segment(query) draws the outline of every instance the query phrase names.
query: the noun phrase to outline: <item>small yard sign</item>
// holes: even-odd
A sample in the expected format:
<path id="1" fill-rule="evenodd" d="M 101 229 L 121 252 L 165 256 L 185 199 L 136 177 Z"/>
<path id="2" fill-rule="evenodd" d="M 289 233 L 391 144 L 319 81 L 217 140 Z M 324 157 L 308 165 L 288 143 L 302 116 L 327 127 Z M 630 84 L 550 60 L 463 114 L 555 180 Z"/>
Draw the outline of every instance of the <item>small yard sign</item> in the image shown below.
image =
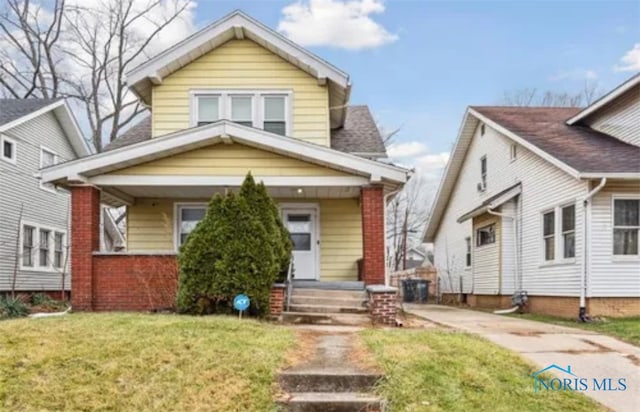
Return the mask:
<path id="1" fill-rule="evenodd" d="M 233 305 L 235 309 L 239 311 L 239 316 L 241 319 L 242 315 L 242 312 L 246 310 L 250 305 L 250 301 L 249 297 L 243 294 L 238 294 L 234 299 Z"/>

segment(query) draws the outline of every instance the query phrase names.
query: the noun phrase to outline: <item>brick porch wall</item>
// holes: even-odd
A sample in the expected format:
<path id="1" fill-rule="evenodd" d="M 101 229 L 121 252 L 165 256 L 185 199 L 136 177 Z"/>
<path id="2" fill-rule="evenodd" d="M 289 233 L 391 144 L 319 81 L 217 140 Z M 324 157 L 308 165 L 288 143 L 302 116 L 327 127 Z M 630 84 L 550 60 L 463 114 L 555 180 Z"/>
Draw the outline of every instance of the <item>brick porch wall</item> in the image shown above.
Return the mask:
<path id="1" fill-rule="evenodd" d="M 363 278 L 365 285 L 369 285 L 378 284 L 383 285 L 385 282 L 385 264 L 384 260 L 385 248 L 384 207 L 384 198 L 383 189 L 380 185 L 361 188 L 361 206 L 362 222 L 363 244 Z"/>
<path id="2" fill-rule="evenodd" d="M 80 186 L 71 188 L 71 205 L 72 209 L 71 232 L 71 250 L 70 255 L 72 278 L 72 307 L 76 310 L 92 310 L 94 285 L 93 284 L 93 251 L 99 250 L 100 234 L 100 193 L 96 188 L 88 186 Z"/>

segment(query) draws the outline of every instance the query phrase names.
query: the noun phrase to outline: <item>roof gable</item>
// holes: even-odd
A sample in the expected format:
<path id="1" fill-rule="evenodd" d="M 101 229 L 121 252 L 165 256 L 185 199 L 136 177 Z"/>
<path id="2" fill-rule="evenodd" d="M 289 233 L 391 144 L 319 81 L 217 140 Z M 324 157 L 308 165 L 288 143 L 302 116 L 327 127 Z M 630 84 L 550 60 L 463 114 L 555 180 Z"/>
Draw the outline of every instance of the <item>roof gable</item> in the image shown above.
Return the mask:
<path id="1" fill-rule="evenodd" d="M 294 43 L 280 34 L 240 11 L 236 11 L 207 26 L 163 52 L 126 73 L 127 81 L 132 90 L 147 103 L 151 104 L 151 89 L 153 84 L 161 84 L 163 79 L 200 57 L 232 39 L 249 39 L 289 62 L 317 79 L 320 84 L 328 84 L 330 93 L 330 106 L 337 107 L 345 105 L 350 94 L 350 80 L 347 74 L 314 54 Z M 332 127 L 339 127 L 344 121 L 344 110 L 332 110 Z"/>

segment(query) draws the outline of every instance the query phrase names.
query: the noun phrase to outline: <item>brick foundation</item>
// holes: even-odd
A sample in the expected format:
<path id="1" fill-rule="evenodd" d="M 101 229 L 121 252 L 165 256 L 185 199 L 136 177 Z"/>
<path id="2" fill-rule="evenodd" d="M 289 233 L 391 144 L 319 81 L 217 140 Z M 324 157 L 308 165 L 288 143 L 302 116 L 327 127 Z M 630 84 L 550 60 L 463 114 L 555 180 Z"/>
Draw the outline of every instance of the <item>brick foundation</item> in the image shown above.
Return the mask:
<path id="1" fill-rule="evenodd" d="M 396 288 L 378 285 L 367 287 L 369 299 L 369 312 L 373 323 L 378 324 L 395 325 L 397 312 L 397 302 L 398 296 Z"/>
<path id="2" fill-rule="evenodd" d="M 361 206 L 362 222 L 363 244 L 363 261 L 362 265 L 363 279 L 365 285 L 381 285 L 385 284 L 385 264 L 384 260 L 385 252 L 384 203 L 384 198 L 383 189 L 380 185 L 361 188 Z"/>
<path id="3" fill-rule="evenodd" d="M 640 297 L 634 298 L 631 297 L 627 298 L 591 298 L 587 299 L 587 313 L 591 316 L 616 317 L 623 317 L 640 316 Z"/>
<path id="4" fill-rule="evenodd" d="M 511 295 L 467 295 L 467 304 L 472 307 L 475 307 L 489 309 L 506 309 L 512 307 L 512 302 Z"/>
<path id="5" fill-rule="evenodd" d="M 275 317 L 279 317 L 284 310 L 286 295 L 286 288 L 284 284 L 275 284 L 271 289 L 270 293 L 270 297 L 269 304 L 270 310 L 269 315 Z"/>

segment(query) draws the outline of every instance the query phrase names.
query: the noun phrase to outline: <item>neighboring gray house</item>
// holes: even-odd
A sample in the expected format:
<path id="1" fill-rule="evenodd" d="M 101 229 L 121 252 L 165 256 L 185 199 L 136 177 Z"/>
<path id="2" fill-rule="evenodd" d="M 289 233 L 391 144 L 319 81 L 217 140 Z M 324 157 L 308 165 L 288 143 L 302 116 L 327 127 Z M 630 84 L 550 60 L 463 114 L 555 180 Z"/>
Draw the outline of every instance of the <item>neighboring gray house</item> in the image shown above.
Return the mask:
<path id="1" fill-rule="evenodd" d="M 425 241 L 434 243 L 435 264 L 442 286 L 446 298 L 460 297 L 472 306 L 509 307 L 513 293 L 525 292 L 529 296 L 528 309 L 534 312 L 571 317 L 581 314 L 612 316 L 640 316 L 640 73 L 586 108 L 494 107 L 469 107 L 465 115 L 458 138 L 434 203 L 426 230 Z"/>
<path id="2" fill-rule="evenodd" d="M 40 168 L 86 156 L 90 153 L 79 128 L 65 100 L 61 99 L 0 99 L 0 293 L 12 290 L 14 270 L 16 274 L 15 288 L 20 292 L 60 291 L 62 287 L 62 273 L 69 273 L 68 253 L 70 197 L 66 191 L 42 183 L 36 175 Z M 69 276 L 65 276 L 65 289 L 69 290 Z"/>

